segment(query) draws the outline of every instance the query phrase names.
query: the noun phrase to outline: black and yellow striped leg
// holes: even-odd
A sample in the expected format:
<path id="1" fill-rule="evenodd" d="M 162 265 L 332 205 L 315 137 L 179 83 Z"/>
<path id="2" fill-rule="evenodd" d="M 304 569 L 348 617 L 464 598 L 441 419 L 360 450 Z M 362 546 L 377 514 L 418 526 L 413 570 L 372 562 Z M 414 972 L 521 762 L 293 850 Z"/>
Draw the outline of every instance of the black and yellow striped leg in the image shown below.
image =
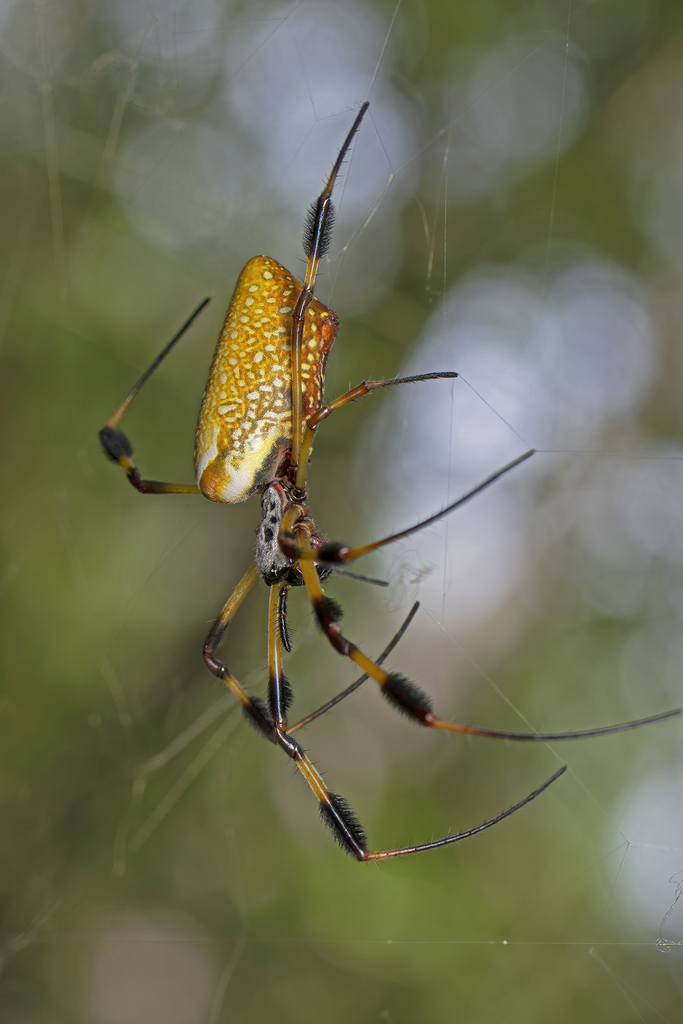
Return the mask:
<path id="1" fill-rule="evenodd" d="M 207 297 L 194 311 L 137 382 L 107 423 L 99 432 L 99 438 L 106 456 L 122 466 L 131 484 L 142 493 L 200 494 L 198 487 L 193 484 L 179 484 L 143 479 L 138 469 L 132 461 L 133 447 L 127 435 L 118 429 L 118 424 L 125 411 L 145 383 L 158 367 L 178 341 L 183 337 L 197 317 L 209 302 Z"/>
<path id="2" fill-rule="evenodd" d="M 291 735 L 286 732 L 286 682 L 282 669 L 282 640 L 279 629 L 280 592 L 283 585 L 276 585 L 271 588 L 269 620 L 269 693 L 273 723 L 274 740 L 292 759 L 312 790 L 319 803 L 320 813 L 323 821 L 344 850 L 359 861 L 377 861 L 406 855 L 452 844 L 493 826 L 524 806 L 539 795 L 566 770 L 563 766 L 539 787 L 516 804 L 474 828 L 427 843 L 381 851 L 370 850 L 361 824 L 344 798 L 329 789 L 303 749 Z M 361 653 L 343 637 L 338 627 L 328 614 L 329 608 L 313 563 L 308 561 L 301 566 L 307 588 L 321 621 L 331 641 L 340 652 L 356 660 L 354 654 Z M 382 671 L 369 659 L 363 659 L 365 672 L 370 665 L 377 671 Z M 307 538 L 304 532 L 299 534 L 300 542 L 306 543 Z"/>
<path id="3" fill-rule="evenodd" d="M 285 733 L 287 729 L 287 712 L 293 701 L 293 693 L 289 682 L 283 672 L 282 659 L 283 638 L 282 633 L 282 626 L 285 619 L 282 609 L 283 597 L 289 587 L 288 583 L 281 582 L 271 586 L 269 593 L 268 642 L 268 665 L 269 669 L 268 698 L 271 717 L 278 733 Z"/>
<path id="4" fill-rule="evenodd" d="M 364 381 L 352 389 L 316 410 L 308 417 L 303 434 L 301 450 L 298 461 L 296 476 L 296 487 L 301 491 L 305 491 L 307 468 L 311 453 L 314 437 L 319 424 L 333 413 L 346 405 L 379 389 L 399 385 L 424 382 L 435 380 L 454 379 L 460 376 L 456 371 L 444 371 L 373 381 Z"/>
<path id="5" fill-rule="evenodd" d="M 323 715 L 360 688 L 370 678 L 365 672 L 360 678 L 321 706 L 293 725 L 289 725 L 287 731 L 289 736 Z M 415 616 L 419 608 L 419 602 L 415 602 L 401 626 L 384 650 L 376 659 L 375 663 L 379 666 L 383 663 L 401 639 Z"/>
<path id="6" fill-rule="evenodd" d="M 270 618 L 269 662 L 270 672 L 269 691 L 274 723 L 274 740 L 287 753 L 308 783 L 319 803 L 321 818 L 341 847 L 358 861 L 378 861 L 450 845 L 495 825 L 533 800 L 553 782 L 567 770 L 563 766 L 539 787 L 516 804 L 474 828 L 427 843 L 381 851 L 370 851 L 362 825 L 345 799 L 328 788 L 303 748 L 286 731 L 286 719 L 282 708 L 284 703 L 280 698 L 283 676 L 281 666 L 281 637 L 276 629 L 279 594 L 271 595 Z M 272 586 L 271 594 L 278 588 Z"/>
<path id="7" fill-rule="evenodd" d="M 130 483 L 141 493 L 168 494 L 197 494 L 201 493 L 195 484 L 181 484 L 149 480 L 143 478 L 131 458 L 133 450 L 130 440 L 123 432 L 107 425 L 99 431 L 99 438 L 106 456 L 111 460 L 120 464 L 124 470 Z"/>
<path id="8" fill-rule="evenodd" d="M 455 501 L 428 518 L 417 523 L 408 528 L 369 544 L 354 548 L 338 542 L 328 542 L 315 549 L 305 541 L 299 544 L 291 526 L 297 524 L 294 515 L 291 520 L 284 518 L 278 540 L 282 551 L 288 558 L 302 562 L 312 560 L 332 565 L 337 564 L 347 564 L 362 556 L 389 544 L 409 536 L 439 521 L 467 503 L 502 477 L 517 467 L 535 454 L 535 450 L 531 449 L 502 467 L 479 484 Z"/>
<path id="9" fill-rule="evenodd" d="M 353 811 L 343 797 L 329 790 L 303 750 L 294 740 L 288 737 L 290 746 L 289 755 L 298 767 L 319 801 L 321 818 L 341 847 L 358 861 L 379 861 L 451 845 L 491 827 L 522 808 L 536 798 L 566 771 L 566 766 L 562 767 L 534 791 L 512 806 L 473 828 L 425 843 L 382 851 L 369 851 L 363 828 Z"/>
<path id="10" fill-rule="evenodd" d="M 304 408 L 302 386 L 302 341 L 306 309 L 312 301 L 319 263 L 328 251 L 334 218 L 334 213 L 331 201 L 332 191 L 343 162 L 369 105 L 366 101 L 361 107 L 342 146 L 324 189 L 310 209 L 304 233 L 303 244 L 307 262 L 302 288 L 292 314 L 291 354 L 292 412 L 292 461 L 295 466 L 299 463 L 304 422 Z"/>
<path id="11" fill-rule="evenodd" d="M 272 720 L 264 703 L 257 698 L 252 698 L 228 669 L 226 665 L 214 656 L 223 639 L 227 626 L 249 591 L 258 578 L 258 572 L 254 563 L 236 586 L 207 637 L 203 647 L 204 662 L 213 675 L 227 686 L 241 704 L 245 715 L 270 742 L 277 742 Z"/>
<path id="12" fill-rule="evenodd" d="M 311 788 L 319 803 L 320 814 L 323 821 L 344 850 L 359 861 L 363 861 L 377 858 L 368 849 L 363 828 L 345 799 L 337 794 L 330 791 L 302 747 L 292 738 L 282 731 L 278 736 L 277 741 L 293 761 Z"/>
<path id="13" fill-rule="evenodd" d="M 342 655 L 349 658 L 379 685 L 384 696 L 396 709 L 414 721 L 426 727 L 458 733 L 507 740 L 546 742 L 587 738 L 626 731 L 681 715 L 681 709 L 675 709 L 637 720 L 573 732 L 540 733 L 499 730 L 466 725 L 441 718 L 433 711 L 431 699 L 423 690 L 399 673 L 386 672 L 343 635 L 339 626 L 340 609 L 325 596 L 314 562 L 302 560 L 299 565 L 320 626 L 334 648 Z M 305 549 L 308 543 L 305 531 L 300 531 L 296 539 L 301 548 Z"/>
<path id="14" fill-rule="evenodd" d="M 343 847 L 353 856 L 360 860 L 366 859 L 368 854 L 362 829 L 353 813 L 344 800 L 336 794 L 330 792 L 319 773 L 301 746 L 287 732 L 287 711 L 293 697 L 291 687 L 283 672 L 282 659 L 283 639 L 281 629 L 282 615 L 281 602 L 283 593 L 289 585 L 283 582 L 270 586 L 268 633 L 268 660 L 269 672 L 268 693 L 270 713 L 272 720 L 272 740 L 280 746 L 296 765 L 318 800 L 321 816 Z"/>

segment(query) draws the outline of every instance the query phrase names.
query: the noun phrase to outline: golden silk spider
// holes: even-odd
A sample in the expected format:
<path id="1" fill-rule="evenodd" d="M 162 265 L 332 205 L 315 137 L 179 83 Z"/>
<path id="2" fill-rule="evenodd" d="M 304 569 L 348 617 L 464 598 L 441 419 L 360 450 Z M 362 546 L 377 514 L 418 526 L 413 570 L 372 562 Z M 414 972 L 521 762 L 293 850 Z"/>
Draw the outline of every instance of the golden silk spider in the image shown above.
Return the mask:
<path id="1" fill-rule="evenodd" d="M 129 403 L 209 301 L 205 299 L 131 390 L 99 435 L 107 456 L 121 465 L 135 488 L 143 493 L 202 494 L 216 502 L 237 503 L 260 491 L 263 517 L 257 533 L 255 560 L 229 597 L 204 643 L 203 656 L 207 668 L 230 689 L 257 730 L 291 758 L 319 801 L 321 817 L 343 849 L 359 861 L 376 861 L 449 845 L 491 827 L 535 799 L 567 769 L 563 767 L 519 802 L 471 829 L 418 845 L 382 851 L 370 851 L 361 825 L 344 799 L 331 791 L 293 734 L 347 697 L 370 677 L 392 706 L 422 726 L 470 735 L 540 742 L 582 738 L 631 729 L 679 714 L 679 710 L 612 726 L 569 733 L 521 733 L 468 726 L 439 718 L 426 694 L 399 673 L 383 671 L 382 664 L 415 615 L 417 604 L 380 658 L 373 662 L 340 632 L 341 609 L 323 593 L 323 580 L 360 556 L 413 533 L 454 511 L 532 455 L 529 450 L 438 513 L 400 532 L 357 548 L 325 541 L 317 531 L 306 502 L 306 476 L 315 433 L 320 423 L 341 407 L 379 388 L 457 377 L 455 372 L 431 373 L 362 383 L 325 405 L 323 397 L 326 361 L 340 324 L 335 314 L 312 295 L 320 260 L 328 251 L 333 223 L 332 192 L 341 167 L 369 104 L 364 102 L 342 146 L 324 190 L 309 211 L 303 242 L 307 263 L 303 284 L 271 257 L 252 257 L 240 274 L 216 348 L 198 418 L 195 447 L 196 484 L 176 484 L 143 479 L 132 459 L 132 445 L 117 426 Z M 322 631 L 334 648 L 361 668 L 363 677 L 293 726 L 288 723 L 287 713 L 294 695 L 283 670 L 283 651 L 290 651 L 286 619 L 286 599 L 290 587 L 305 586 Z M 216 655 L 230 621 L 259 576 L 270 587 L 268 622 L 268 703 L 251 696 Z"/>

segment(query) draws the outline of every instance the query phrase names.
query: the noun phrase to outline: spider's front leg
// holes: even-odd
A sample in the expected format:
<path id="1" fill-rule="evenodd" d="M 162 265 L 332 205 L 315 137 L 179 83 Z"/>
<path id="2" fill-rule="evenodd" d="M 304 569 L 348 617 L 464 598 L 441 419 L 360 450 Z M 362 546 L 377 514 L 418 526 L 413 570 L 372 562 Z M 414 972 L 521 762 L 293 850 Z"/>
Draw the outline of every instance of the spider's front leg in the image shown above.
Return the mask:
<path id="1" fill-rule="evenodd" d="M 195 310 L 137 382 L 104 427 L 99 432 L 99 438 L 106 456 L 112 461 L 119 463 L 124 470 L 131 484 L 142 493 L 200 494 L 199 489 L 195 484 L 180 484 L 144 479 L 132 458 L 133 450 L 131 442 L 125 433 L 118 429 L 119 421 L 130 404 L 145 383 L 156 370 L 171 350 L 188 330 L 196 318 L 210 301 L 207 297 Z"/>

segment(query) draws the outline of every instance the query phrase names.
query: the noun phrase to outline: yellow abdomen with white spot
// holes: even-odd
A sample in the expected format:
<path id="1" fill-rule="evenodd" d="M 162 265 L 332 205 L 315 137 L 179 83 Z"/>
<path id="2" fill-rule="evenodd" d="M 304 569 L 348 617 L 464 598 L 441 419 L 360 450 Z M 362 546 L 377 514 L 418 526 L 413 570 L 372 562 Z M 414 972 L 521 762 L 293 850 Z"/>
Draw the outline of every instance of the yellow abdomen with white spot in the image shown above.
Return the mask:
<path id="1" fill-rule="evenodd" d="M 261 256 L 251 259 L 240 274 L 217 345 L 199 413 L 195 442 L 195 466 L 197 483 L 202 493 L 213 501 L 238 503 L 261 489 L 276 476 L 278 467 L 291 449 L 292 426 L 291 363 L 292 314 L 302 286 L 274 259 Z M 322 404 L 325 363 L 340 324 L 335 314 L 314 298 L 306 310 L 302 344 L 302 385 L 304 422 Z"/>

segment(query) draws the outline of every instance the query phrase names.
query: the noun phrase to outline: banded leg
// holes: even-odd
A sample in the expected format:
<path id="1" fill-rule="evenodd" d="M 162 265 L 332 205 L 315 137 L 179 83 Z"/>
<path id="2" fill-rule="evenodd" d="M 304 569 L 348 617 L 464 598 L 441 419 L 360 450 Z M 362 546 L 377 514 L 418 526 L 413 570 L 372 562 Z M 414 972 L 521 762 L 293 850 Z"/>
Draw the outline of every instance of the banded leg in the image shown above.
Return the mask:
<path id="1" fill-rule="evenodd" d="M 344 799 L 330 791 L 302 747 L 287 734 L 286 712 L 292 700 L 291 687 L 283 673 L 282 662 L 283 637 L 282 630 L 282 596 L 288 586 L 285 582 L 270 586 L 268 629 L 269 699 L 271 722 L 269 738 L 283 749 L 301 773 L 319 802 L 321 816 L 344 848 L 359 860 L 367 859 L 367 850 L 362 828 Z M 227 605 L 225 610 L 227 623 Z"/>
<path id="2" fill-rule="evenodd" d="M 179 484 L 143 479 L 138 469 L 132 460 L 133 447 L 126 434 L 117 429 L 120 418 L 145 383 L 188 329 L 210 300 L 206 298 L 194 311 L 137 382 L 107 423 L 99 432 L 99 438 L 106 456 L 121 465 L 132 485 L 142 493 L 200 494 L 198 487 L 193 484 Z"/>
<path id="3" fill-rule="evenodd" d="M 288 734 L 291 735 L 298 730 L 326 713 L 358 689 L 370 677 L 365 672 L 361 677 L 323 705 L 287 729 Z M 375 662 L 378 666 L 383 663 L 403 636 L 419 609 L 419 602 L 415 602 L 400 628 Z"/>
<path id="4" fill-rule="evenodd" d="M 349 658 L 365 673 L 377 682 L 383 695 L 396 709 L 423 726 L 463 734 L 510 740 L 549 742 L 572 739 L 579 739 L 625 731 L 673 717 L 681 714 L 681 709 L 675 709 L 649 717 L 618 724 L 573 732 L 543 733 L 529 733 L 482 728 L 449 721 L 440 717 L 433 712 L 431 699 L 416 685 L 398 673 L 387 673 L 375 662 L 362 653 L 358 647 L 344 637 L 339 626 L 340 611 L 336 605 L 326 597 L 314 563 L 309 560 L 301 560 L 300 565 L 305 585 L 321 628 L 334 648 L 341 654 Z M 306 533 L 302 529 L 296 537 L 304 550 L 307 545 Z"/>
<path id="5" fill-rule="evenodd" d="M 224 663 L 213 656 L 223 639 L 227 626 L 249 591 L 258 578 L 258 572 L 254 563 L 234 589 L 207 637 L 203 647 L 204 662 L 213 675 L 227 686 L 241 704 L 244 713 L 265 737 L 272 742 L 276 742 L 272 720 L 265 705 L 257 698 L 252 698 L 232 674 Z"/>
<path id="6" fill-rule="evenodd" d="M 271 586 L 269 592 L 268 647 L 268 658 L 269 676 L 268 687 L 269 709 L 277 733 L 287 733 L 287 712 L 293 701 L 293 693 L 289 682 L 283 672 L 282 659 L 282 649 L 284 645 L 283 626 L 285 619 L 283 612 L 283 597 L 289 587 L 287 583 L 281 582 Z"/>
<path id="7" fill-rule="evenodd" d="M 286 707 L 292 693 L 282 671 L 282 638 L 280 628 L 280 593 L 285 584 L 272 585 L 269 607 L 269 697 L 273 722 L 269 737 L 285 751 L 301 773 L 318 801 L 321 818 L 344 850 L 359 861 L 372 861 L 392 858 L 452 844 L 493 826 L 524 806 L 539 795 L 566 770 L 564 766 L 524 799 L 497 815 L 472 829 L 431 842 L 384 851 L 369 851 L 363 827 L 344 798 L 330 790 L 304 750 L 286 731 Z M 216 627 L 230 616 L 227 605 Z"/>
<path id="8" fill-rule="evenodd" d="M 302 445 L 296 475 L 296 488 L 305 491 L 306 475 L 314 438 L 318 425 L 335 411 L 352 402 L 378 389 L 396 385 L 414 383 L 442 379 L 454 379 L 460 376 L 456 371 L 443 371 L 376 381 L 364 381 L 352 389 L 317 410 L 309 417 L 304 431 Z"/>
<path id="9" fill-rule="evenodd" d="M 318 800 L 321 818 L 341 847 L 358 861 L 378 861 L 447 846 L 479 833 L 497 824 L 529 803 L 542 793 L 566 771 L 566 765 L 562 767 L 536 789 L 521 800 L 492 818 L 470 829 L 425 843 L 382 851 L 371 851 L 367 845 L 367 841 L 362 825 L 345 799 L 329 790 L 319 773 L 298 743 L 285 734 L 280 745 L 284 747 L 308 783 Z"/>
<path id="10" fill-rule="evenodd" d="M 303 245 L 307 261 L 303 285 L 292 314 L 291 360 L 292 380 L 292 460 L 294 465 L 299 465 L 303 430 L 302 361 L 302 343 L 304 322 L 306 310 L 312 300 L 319 263 L 328 250 L 334 221 L 334 211 L 331 200 L 332 192 L 343 162 L 369 105 L 366 101 L 362 106 L 342 146 L 325 187 L 315 203 L 310 208 L 304 234 Z"/>
<path id="11" fill-rule="evenodd" d="M 531 449 L 492 474 L 474 488 L 448 506 L 426 519 L 412 526 L 374 542 L 355 548 L 336 542 L 328 542 L 314 549 L 309 543 L 299 544 L 293 531 L 297 514 L 295 509 L 283 518 L 283 525 L 279 535 L 280 548 L 286 556 L 303 564 L 304 561 L 318 561 L 328 564 L 347 564 L 361 556 L 393 542 L 411 535 L 447 516 L 479 494 L 499 479 L 534 455 L 536 450 Z"/>

